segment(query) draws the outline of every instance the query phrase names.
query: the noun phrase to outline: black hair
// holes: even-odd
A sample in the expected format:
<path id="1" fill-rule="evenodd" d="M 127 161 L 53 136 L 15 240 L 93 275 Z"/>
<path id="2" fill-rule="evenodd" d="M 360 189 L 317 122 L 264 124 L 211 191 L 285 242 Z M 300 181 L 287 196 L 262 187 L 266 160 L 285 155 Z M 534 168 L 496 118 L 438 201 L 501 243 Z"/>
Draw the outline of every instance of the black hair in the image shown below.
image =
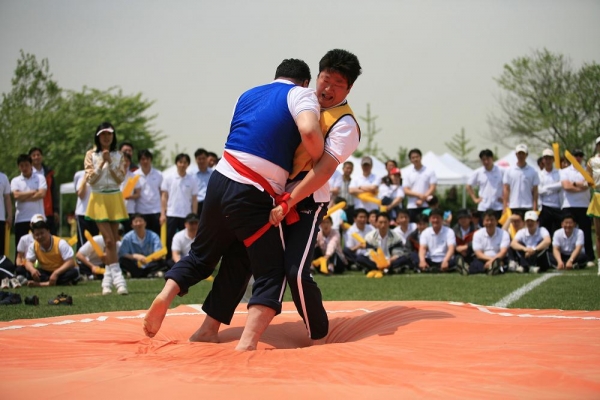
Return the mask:
<path id="1" fill-rule="evenodd" d="M 153 160 L 153 156 L 149 149 L 143 149 L 138 152 L 138 162 L 142 157 L 146 157 L 151 159 L 152 160 Z"/>
<path id="2" fill-rule="evenodd" d="M 354 163 L 351 161 L 345 161 L 343 164 L 343 166 L 350 165 L 353 167 L 354 167 Z"/>
<path id="3" fill-rule="evenodd" d="M 481 150 L 479 154 L 479 158 L 481 159 L 484 157 L 488 157 L 493 158 L 494 156 L 493 152 L 492 151 L 488 149 L 483 149 L 485 150 Z"/>
<path id="4" fill-rule="evenodd" d="M 340 196 L 337 196 L 334 200 L 334 204 L 338 204 L 342 202 L 346 202 L 346 199 Z"/>
<path id="5" fill-rule="evenodd" d="M 408 155 L 409 159 L 413 153 L 415 153 L 419 155 L 420 156 L 422 156 L 422 154 L 421 150 L 417 148 L 414 148 L 409 151 Z"/>
<path id="6" fill-rule="evenodd" d="M 386 212 L 378 212 L 377 215 L 377 220 L 381 217 L 383 217 L 387 219 L 389 222 L 390 220 L 390 215 Z"/>
<path id="7" fill-rule="evenodd" d="M 38 221 L 32 224 L 31 225 L 31 229 L 32 233 L 35 229 L 41 229 L 50 230 L 50 229 L 46 221 Z"/>
<path id="8" fill-rule="evenodd" d="M 397 161 L 396 161 L 392 159 L 388 159 L 388 161 L 387 159 L 385 163 L 387 166 L 387 163 L 391 163 L 389 162 L 393 163 L 396 168 L 398 167 Z"/>
<path id="9" fill-rule="evenodd" d="M 132 159 L 130 154 L 128 153 L 122 153 L 123 157 L 129 161 L 130 162 L 132 162 Z"/>
<path id="10" fill-rule="evenodd" d="M 134 146 L 131 142 L 125 141 L 123 143 L 122 141 L 119 147 L 119 151 L 123 151 L 122 150 L 124 146 L 128 146 L 132 148 L 132 150 L 134 150 Z"/>
<path id="11" fill-rule="evenodd" d="M 113 139 L 110 145 L 109 150 L 111 152 L 116 150 L 117 142 L 117 137 L 116 130 L 112 124 L 108 122 L 104 122 L 99 125 L 96 129 L 94 133 L 94 142 L 96 146 L 96 152 L 101 154 L 102 148 L 100 142 L 100 137 L 98 134 L 101 130 L 106 129 L 113 129 Z"/>
<path id="12" fill-rule="evenodd" d="M 319 73 L 325 71 L 332 72 L 336 72 L 343 76 L 348 81 L 348 87 L 352 86 L 362 71 L 358 58 L 353 53 L 340 49 L 334 49 L 327 52 L 322 58 L 319 63 Z"/>
<path id="13" fill-rule="evenodd" d="M 141 213 L 135 212 L 137 213 L 132 214 L 130 220 L 132 221 L 137 218 L 145 219 L 143 220 L 146 221 L 145 217 Z"/>
<path id="14" fill-rule="evenodd" d="M 181 153 L 177 155 L 175 159 L 175 163 L 179 162 L 180 160 L 185 159 L 189 165 L 191 163 L 189 155 L 184 153 Z"/>
<path id="15" fill-rule="evenodd" d="M 487 217 L 492 218 L 492 217 L 497 220 L 496 211 L 492 209 L 487 209 L 483 214 L 483 216 L 484 220 Z"/>
<path id="16" fill-rule="evenodd" d="M 275 75 L 275 79 L 282 78 L 288 78 L 292 80 L 297 84 L 302 85 L 307 79 L 310 83 L 311 77 L 310 68 L 304 61 L 297 59 L 284 59 L 277 68 Z"/>
<path id="17" fill-rule="evenodd" d="M 355 209 L 355 214 L 354 212 L 355 218 L 357 218 L 359 214 L 363 213 L 364 214 L 368 217 L 369 214 L 366 209 L 362 208 L 359 208 Z"/>
<path id="18" fill-rule="evenodd" d="M 425 214 L 418 214 L 415 219 L 415 221 L 417 224 L 422 223 L 429 223 L 429 216 Z"/>
<path id="19" fill-rule="evenodd" d="M 17 165 L 18 165 L 23 162 L 29 162 L 31 165 L 32 163 L 32 159 L 30 155 L 26 154 L 20 154 L 17 158 Z"/>
<path id="20" fill-rule="evenodd" d="M 429 201 L 428 199 L 428 203 L 431 209 L 432 204 L 436 206 L 439 205 L 439 200 L 437 196 L 433 195 Z"/>
<path id="21" fill-rule="evenodd" d="M 407 209 L 402 208 L 398 210 L 397 211 L 397 216 L 401 214 L 403 214 L 409 216 L 410 216 L 410 215 Z"/>
<path id="22" fill-rule="evenodd" d="M 208 151 L 203 148 L 199 148 L 195 151 L 194 156 L 196 158 L 201 155 L 207 156 L 208 158 Z"/>
<path id="23" fill-rule="evenodd" d="M 31 155 L 33 152 L 38 151 L 39 151 L 42 156 L 43 154 L 43 152 L 41 148 L 37 147 L 33 147 L 29 150 L 28 155 Z"/>
<path id="24" fill-rule="evenodd" d="M 562 222 L 566 219 L 571 219 L 575 222 L 576 222 L 573 214 L 569 213 L 566 213 L 562 215 L 561 222 Z"/>
<path id="25" fill-rule="evenodd" d="M 443 220 L 443 211 L 440 209 L 434 208 L 433 210 L 432 208 L 429 214 L 430 219 L 432 216 L 436 215 L 442 218 Z"/>

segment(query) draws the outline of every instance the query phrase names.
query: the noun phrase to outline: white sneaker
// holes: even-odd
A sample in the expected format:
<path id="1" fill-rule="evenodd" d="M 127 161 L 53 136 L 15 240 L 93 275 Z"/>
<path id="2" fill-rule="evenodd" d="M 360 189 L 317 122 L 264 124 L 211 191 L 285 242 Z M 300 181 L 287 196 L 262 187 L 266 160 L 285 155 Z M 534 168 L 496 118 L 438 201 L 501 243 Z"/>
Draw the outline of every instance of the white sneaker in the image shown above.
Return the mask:
<path id="1" fill-rule="evenodd" d="M 128 295 L 128 290 L 126 286 L 121 286 L 117 288 L 117 293 L 121 295 Z"/>
<path id="2" fill-rule="evenodd" d="M 598 268 L 598 276 L 600 276 L 600 259 L 597 260 Z"/>
<path id="3" fill-rule="evenodd" d="M 540 267 L 534 266 L 533 266 L 529 268 L 529 272 L 532 273 L 537 273 L 535 274 L 539 273 Z"/>
<path id="4" fill-rule="evenodd" d="M 515 267 L 515 271 L 518 273 L 522 273 L 524 272 L 524 268 L 522 266 L 518 265 Z"/>
<path id="5" fill-rule="evenodd" d="M 510 260 L 508 264 L 508 271 L 513 272 L 515 272 L 518 265 L 515 260 Z"/>
<path id="6" fill-rule="evenodd" d="M 10 288 L 10 282 L 9 278 L 3 278 L 0 284 L 0 289 L 5 289 Z M 599 264 L 600 266 L 600 263 Z"/>
<path id="7" fill-rule="evenodd" d="M 595 265 L 596 264 L 592 261 L 588 261 L 586 265 L 587 268 L 593 268 Z"/>
<path id="8" fill-rule="evenodd" d="M 22 286 L 20 282 L 17 278 L 14 277 L 10 279 L 10 283 L 13 288 L 18 288 Z"/>
<path id="9" fill-rule="evenodd" d="M 110 295 L 112 292 L 111 288 L 109 287 L 103 287 L 102 290 L 102 295 Z"/>

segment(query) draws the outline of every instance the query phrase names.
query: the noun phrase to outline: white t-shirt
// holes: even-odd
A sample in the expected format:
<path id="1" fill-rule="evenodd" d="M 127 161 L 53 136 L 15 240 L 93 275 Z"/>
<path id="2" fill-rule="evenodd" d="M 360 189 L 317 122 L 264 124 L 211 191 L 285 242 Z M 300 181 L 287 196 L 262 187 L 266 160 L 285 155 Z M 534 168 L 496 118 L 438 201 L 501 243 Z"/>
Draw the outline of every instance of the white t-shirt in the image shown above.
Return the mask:
<path id="1" fill-rule="evenodd" d="M 4 195 L 10 195 L 11 191 L 11 187 L 7 177 L 4 173 L 0 173 L 0 221 L 6 221 L 6 211 Z"/>
<path id="2" fill-rule="evenodd" d="M 332 190 L 336 188 L 340 188 L 341 186 L 343 174 L 339 171 L 335 170 L 333 174 L 330 178 L 328 182 L 331 191 Z"/>
<path id="3" fill-rule="evenodd" d="M 489 171 L 483 166 L 476 169 L 469 178 L 467 184 L 474 188 L 478 187 L 478 195 L 482 200 L 476 208 L 480 211 L 485 211 L 489 209 L 497 210 L 503 210 L 503 204 L 502 200 L 503 192 L 503 179 L 504 171 L 495 164 L 492 169 Z"/>
<path id="4" fill-rule="evenodd" d="M 161 186 L 161 191 L 168 192 L 168 197 L 166 215 L 170 217 L 174 217 L 185 218 L 188 214 L 192 212 L 192 202 L 197 203 L 198 183 L 195 177 L 189 174 L 185 174 L 183 177 L 176 173 L 165 176 Z"/>
<path id="5" fill-rule="evenodd" d="M 72 258 L 74 254 L 72 247 L 68 245 L 66 241 L 62 239 L 59 239 L 58 244 L 60 253 L 63 261 L 66 261 Z M 28 248 L 26 255 L 27 260 L 31 262 L 35 262 L 37 258 L 35 252 L 33 243 L 31 243 Z M 53 246 L 56 245 L 54 238 L 52 240 L 51 247 L 48 249 L 44 249 L 40 245 L 40 251 L 48 251 L 52 250 Z"/>
<path id="6" fill-rule="evenodd" d="M 356 233 L 364 239 L 367 234 L 375 229 L 374 227 L 367 223 L 362 231 L 354 223 L 346 232 L 345 243 L 345 247 L 352 248 L 358 245 L 359 242 L 351 235 L 354 233 Z M 357 255 L 365 255 L 368 253 L 368 249 L 359 248 L 356 252 Z"/>
<path id="7" fill-rule="evenodd" d="M 578 228 L 574 228 L 572 233 L 570 237 L 567 237 L 563 228 L 556 230 L 553 237 L 552 246 L 554 247 L 558 247 L 561 254 L 569 255 L 572 254 L 575 249 L 575 247 L 579 245 L 584 246 L 584 235 L 582 230 Z M 583 246 L 581 249 L 581 254 L 585 254 L 585 249 Z"/>
<path id="8" fill-rule="evenodd" d="M 508 204 L 509 208 L 526 208 L 531 209 L 533 206 L 533 187 L 539 185 L 539 177 L 536 171 L 530 166 L 527 164 L 522 168 L 517 165 L 513 166 L 506 170 L 503 179 L 503 184 L 507 184 L 510 189 L 509 201 Z"/>
<path id="9" fill-rule="evenodd" d="M 15 219 L 15 223 L 29 222 L 34 215 L 37 214 L 45 215 L 43 200 L 43 198 L 33 201 L 16 201 L 15 206 L 16 210 Z M 11 184 L 11 192 L 19 191 L 21 192 L 36 191 L 42 189 L 47 189 L 47 184 L 45 179 L 42 175 L 32 172 L 31 177 L 26 179 L 22 174 L 12 179 Z"/>
<path id="10" fill-rule="evenodd" d="M 562 190 L 561 177 L 559 171 L 553 168 L 551 172 L 546 171 L 546 169 L 539 170 L 539 182 L 540 180 L 538 191 L 542 205 L 554 208 L 561 208 L 562 200 Z"/>
<path id="11" fill-rule="evenodd" d="M 161 212 L 161 195 L 160 190 L 163 179 L 163 176 L 161 172 L 153 168 L 152 167 L 148 175 L 144 174 L 141 168 L 140 168 L 133 173 L 140 176 L 139 181 L 142 190 L 140 196 L 136 201 L 136 212 L 142 214 L 155 214 Z"/>
<path id="12" fill-rule="evenodd" d="M 426 258 L 428 258 L 437 263 L 442 262 L 448 251 L 450 246 L 456 246 L 456 238 L 453 230 L 446 226 L 442 226 L 438 234 L 437 235 L 432 227 L 428 227 L 421 233 L 419 241 L 421 246 L 427 246 Z"/>
<path id="13" fill-rule="evenodd" d="M 426 193 L 432 184 L 437 184 L 437 177 L 433 169 L 429 169 L 424 165 L 417 171 L 412 164 L 403 175 L 403 187 L 418 193 Z M 416 203 L 418 199 L 412 196 L 408 196 L 407 209 L 411 209 L 424 207 L 428 207 L 428 203 L 424 202 L 418 207 Z"/>
<path id="14" fill-rule="evenodd" d="M 188 254 L 195 237 L 189 237 L 187 233 L 187 228 L 176 233 L 173 238 L 172 243 L 171 250 L 179 252 L 181 257 L 182 257 Z"/>
<path id="15" fill-rule="evenodd" d="M 514 238 L 514 239 L 522 244 L 528 248 L 534 248 L 545 238 L 550 236 L 546 228 L 542 227 L 538 227 L 534 233 L 530 234 L 528 229 L 525 227 L 518 231 Z"/>
<path id="16" fill-rule="evenodd" d="M 136 206 L 136 199 L 124 199 L 126 207 L 128 214 L 134 214 Z M 120 190 L 123 191 L 129 180 L 133 178 L 135 175 L 134 173 L 128 170 L 125 175 L 125 179 L 123 181 L 120 186 Z M 132 195 L 135 190 L 141 189 L 141 184 L 140 182 L 141 178 L 135 183 Z"/>
<path id="17" fill-rule="evenodd" d="M 579 192 L 570 192 L 564 189 L 563 194 L 563 199 L 562 208 L 587 208 L 589 205 L 591 197 L 589 189 Z M 572 165 L 561 170 L 560 173 L 561 181 L 577 182 L 580 183 L 585 181 L 585 180 L 579 171 L 577 171 Z"/>
<path id="18" fill-rule="evenodd" d="M 86 191 L 82 199 L 78 195 L 77 198 L 75 210 L 75 215 L 81 216 L 85 216 L 91 192 L 91 187 L 86 181 L 85 183 L 86 187 Z M 76 192 L 84 179 L 85 179 L 85 170 L 81 170 L 76 172 L 73 179 L 75 191 Z"/>
<path id="19" fill-rule="evenodd" d="M 28 234 L 21 237 L 18 244 L 17 245 L 17 253 L 21 253 L 25 256 L 30 246 L 34 241 L 33 235 L 30 231 Z"/>
<path id="20" fill-rule="evenodd" d="M 395 227 L 392 231 L 399 235 L 402 240 L 403 243 L 406 244 L 407 239 L 410 234 L 417 229 L 417 224 L 415 223 L 410 222 L 408 225 L 407 230 L 406 232 L 402 231 L 401 227 L 399 226 Z"/>
<path id="21" fill-rule="evenodd" d="M 485 227 L 474 232 L 472 244 L 473 251 L 481 251 L 487 256 L 494 257 L 503 249 L 510 247 L 510 237 L 508 232 L 498 227 L 496 227 L 494 234 L 490 237 Z"/>
<path id="22" fill-rule="evenodd" d="M 379 187 L 378 198 L 381 199 L 387 197 L 393 200 L 397 198 L 404 198 L 405 194 L 402 186 L 398 185 L 391 185 L 381 184 Z M 399 204 L 400 208 L 403 204 Z"/>
<path id="23" fill-rule="evenodd" d="M 102 260 L 96 253 L 93 248 L 91 243 L 88 240 L 78 251 L 78 253 L 83 255 L 89 262 L 97 266 L 103 264 Z M 97 235 L 92 238 L 100 247 L 104 252 L 105 246 L 104 238 L 101 235 Z M 116 246 L 118 254 L 121 245 L 121 241 L 117 241 Z"/>
<path id="24" fill-rule="evenodd" d="M 379 185 L 379 178 L 375 175 L 371 173 L 370 175 L 366 177 L 363 174 L 356 178 L 352 178 L 349 187 L 353 188 L 357 188 L 360 186 Z M 354 197 L 354 203 L 355 209 L 364 208 L 368 212 L 372 210 L 378 210 L 379 206 L 375 203 L 369 202 L 365 202 L 361 201 L 358 197 Z M 373 197 L 377 197 L 375 194 Z"/>

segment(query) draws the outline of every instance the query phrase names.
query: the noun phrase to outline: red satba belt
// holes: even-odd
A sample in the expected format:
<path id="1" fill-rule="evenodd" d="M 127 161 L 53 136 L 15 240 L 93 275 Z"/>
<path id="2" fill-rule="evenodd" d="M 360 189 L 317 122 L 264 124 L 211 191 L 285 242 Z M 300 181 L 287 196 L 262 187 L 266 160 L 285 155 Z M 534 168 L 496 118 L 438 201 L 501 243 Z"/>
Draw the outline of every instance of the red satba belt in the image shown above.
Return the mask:
<path id="1" fill-rule="evenodd" d="M 237 173 L 257 183 L 275 199 L 275 204 L 283 206 L 284 212 L 287 212 L 285 219 L 286 224 L 291 225 L 299 220 L 299 216 L 294 205 L 288 212 L 287 200 L 290 200 L 290 193 L 285 192 L 280 195 L 276 194 L 272 187 L 265 178 L 243 164 L 231 154 L 225 151 L 224 153 L 224 157 Z M 245 246 L 249 247 L 266 232 L 271 228 L 272 224 L 268 221 L 266 224 L 252 235 L 243 241 Z"/>

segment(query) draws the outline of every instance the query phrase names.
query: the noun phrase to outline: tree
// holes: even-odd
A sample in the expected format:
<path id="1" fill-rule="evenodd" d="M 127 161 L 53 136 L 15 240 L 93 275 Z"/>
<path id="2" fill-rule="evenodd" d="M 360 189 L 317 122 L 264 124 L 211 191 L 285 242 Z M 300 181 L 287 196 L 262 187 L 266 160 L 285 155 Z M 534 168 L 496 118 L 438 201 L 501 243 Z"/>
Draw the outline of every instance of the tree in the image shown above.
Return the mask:
<path id="1" fill-rule="evenodd" d="M 374 140 L 375 135 L 381 131 L 381 129 L 377 129 L 375 121 L 378 117 L 376 116 L 372 117 L 371 114 L 370 105 L 368 102 L 367 107 L 367 116 L 365 117 L 359 116 L 360 119 L 366 122 L 366 130 L 361 129 L 361 142 L 364 142 L 366 138 L 366 145 L 363 150 L 357 150 L 352 154 L 356 157 L 360 157 L 364 155 L 369 155 L 374 157 L 378 157 L 380 150 Z"/>
<path id="2" fill-rule="evenodd" d="M 585 64 L 578 70 L 573 68 L 569 59 L 559 54 L 554 54 L 545 49 L 541 51 L 534 51 L 531 56 L 514 59 L 510 64 L 504 66 L 504 71 L 496 81 L 504 93 L 499 99 L 499 104 L 502 111 L 501 115 L 490 115 L 489 120 L 493 140 L 506 144 L 506 140 L 526 143 L 534 148 L 549 147 L 551 143 L 557 142 L 564 149 L 582 148 L 587 149 L 589 154 L 595 138 L 600 135 L 600 65 L 595 63 Z"/>
<path id="3" fill-rule="evenodd" d="M 467 163 L 469 158 L 469 154 L 474 150 L 475 146 L 469 146 L 470 139 L 466 138 L 465 129 L 461 127 L 461 132 L 454 135 L 450 142 L 445 142 L 445 144 L 449 150 L 457 156 L 462 163 Z"/>

